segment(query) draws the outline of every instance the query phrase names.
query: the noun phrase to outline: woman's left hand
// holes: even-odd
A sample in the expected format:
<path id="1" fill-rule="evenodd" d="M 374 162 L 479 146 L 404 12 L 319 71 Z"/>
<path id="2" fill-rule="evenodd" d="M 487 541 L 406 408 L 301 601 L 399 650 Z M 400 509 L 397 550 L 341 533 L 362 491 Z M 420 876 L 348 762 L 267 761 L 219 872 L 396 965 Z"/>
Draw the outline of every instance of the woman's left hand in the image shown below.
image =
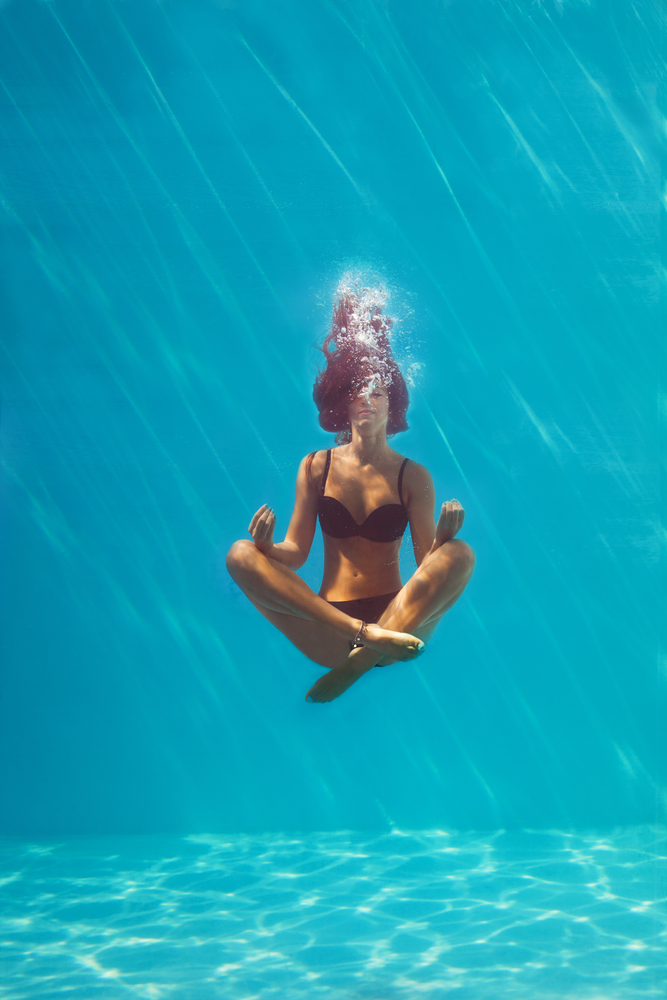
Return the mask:
<path id="1" fill-rule="evenodd" d="M 454 538 L 461 528 L 463 524 L 465 516 L 465 512 L 461 504 L 455 498 L 442 504 L 441 512 L 436 527 L 435 539 L 433 545 L 433 550 L 446 542 Z"/>

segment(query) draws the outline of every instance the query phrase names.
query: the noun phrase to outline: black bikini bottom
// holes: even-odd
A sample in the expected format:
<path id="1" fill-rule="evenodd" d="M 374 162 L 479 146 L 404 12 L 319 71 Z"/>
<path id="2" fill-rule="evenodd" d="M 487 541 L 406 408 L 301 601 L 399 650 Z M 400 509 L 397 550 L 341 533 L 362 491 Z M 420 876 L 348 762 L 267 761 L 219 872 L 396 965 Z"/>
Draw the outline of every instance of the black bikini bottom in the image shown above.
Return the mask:
<path id="1" fill-rule="evenodd" d="M 357 618 L 369 624 L 375 624 L 379 619 L 398 592 L 371 597 L 347 601 L 331 601 L 327 602 L 352 618 Z"/>
<path id="2" fill-rule="evenodd" d="M 398 591 L 387 594 L 341 602 L 327 601 L 333 606 L 353 618 L 358 618 L 367 623 L 376 623 L 398 592 Z M 355 649 L 355 643 L 350 639 L 350 649 Z"/>

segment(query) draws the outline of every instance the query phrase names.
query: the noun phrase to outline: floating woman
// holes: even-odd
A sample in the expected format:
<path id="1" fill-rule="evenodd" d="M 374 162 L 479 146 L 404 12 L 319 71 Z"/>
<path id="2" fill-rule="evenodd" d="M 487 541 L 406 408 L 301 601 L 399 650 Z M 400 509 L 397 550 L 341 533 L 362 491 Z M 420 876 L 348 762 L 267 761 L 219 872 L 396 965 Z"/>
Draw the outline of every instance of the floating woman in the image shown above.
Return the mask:
<path id="1" fill-rule="evenodd" d="M 474 569 L 474 553 L 467 543 L 455 537 L 462 527 L 465 512 L 456 498 L 443 504 L 436 524 L 433 480 L 426 468 L 391 449 L 386 438 L 407 429 L 408 390 L 391 350 L 388 335 L 391 323 L 370 289 L 340 295 L 334 308 L 331 331 L 322 345 L 327 367 L 317 376 L 313 394 L 322 428 L 337 433 L 337 447 L 312 453 L 300 461 L 294 508 L 284 542 L 273 543 L 276 514 L 266 503 L 256 512 L 249 526 L 250 539 L 234 542 L 227 556 L 227 567 L 232 577 L 261 614 L 310 659 L 329 670 L 306 692 L 308 702 L 329 702 L 340 696 L 369 669 L 399 661 L 412 661 L 421 654 L 442 617 L 462 595 Z M 324 572 L 319 594 L 315 594 L 296 573 L 309 556 L 318 515 L 324 539 Z M 409 522 L 417 570 L 403 586 L 398 568 L 401 539 Z"/>

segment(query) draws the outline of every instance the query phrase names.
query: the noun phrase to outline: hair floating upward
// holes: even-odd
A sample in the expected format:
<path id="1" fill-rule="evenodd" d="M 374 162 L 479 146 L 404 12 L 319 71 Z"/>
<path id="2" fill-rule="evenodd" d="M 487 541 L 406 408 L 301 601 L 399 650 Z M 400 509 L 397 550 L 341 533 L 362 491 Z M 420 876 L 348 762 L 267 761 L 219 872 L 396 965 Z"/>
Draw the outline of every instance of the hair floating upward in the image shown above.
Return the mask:
<path id="1" fill-rule="evenodd" d="M 391 351 L 389 335 L 393 320 L 382 312 L 387 295 L 381 288 L 358 288 L 342 292 L 335 303 L 332 316 L 331 330 L 321 346 L 326 362 L 324 370 L 318 374 L 312 395 L 319 412 L 319 422 L 323 429 L 336 433 L 338 442 L 342 443 L 350 439 L 348 408 L 351 398 L 367 387 L 380 386 L 386 389 L 389 397 L 389 416 L 386 434 L 391 435 L 407 429 L 406 413 L 409 402 L 407 386 Z"/>

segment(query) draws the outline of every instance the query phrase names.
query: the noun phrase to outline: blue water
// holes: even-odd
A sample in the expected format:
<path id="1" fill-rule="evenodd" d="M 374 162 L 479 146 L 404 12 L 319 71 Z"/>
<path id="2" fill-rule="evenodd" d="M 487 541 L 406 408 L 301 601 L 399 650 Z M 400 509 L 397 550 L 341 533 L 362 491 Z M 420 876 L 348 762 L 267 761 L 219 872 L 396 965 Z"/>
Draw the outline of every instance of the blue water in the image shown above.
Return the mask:
<path id="1" fill-rule="evenodd" d="M 8 871 L 22 873 L 7 891 L 9 997 L 46 996 L 69 986 L 81 996 L 141 996 L 396 995 L 635 997 L 660 995 L 658 913 L 664 890 L 666 775 L 662 431 L 664 413 L 661 218 L 665 12 L 658 0 L 418 0 L 98 0 L 0 1 L 1 507 L 0 823 Z M 347 274 L 387 289 L 398 361 L 420 373 L 398 450 L 430 468 L 440 501 L 457 496 L 466 508 L 465 538 L 478 552 L 475 577 L 417 665 L 372 671 L 335 704 L 310 707 L 302 699 L 320 672 L 255 613 L 224 572 L 223 555 L 264 501 L 276 508 L 279 534 L 288 522 L 298 461 L 332 441 L 318 426 L 310 392 L 336 289 Z M 318 588 L 322 548 L 318 537 L 302 576 Z M 414 570 L 408 538 L 401 553 L 404 575 Z"/>
<path id="2" fill-rule="evenodd" d="M 452 997 L 471 1000 L 509 996 L 535 999 L 664 997 L 667 968 L 664 885 L 658 883 L 667 844 L 664 829 L 636 828 L 599 835 L 543 831 L 483 834 L 434 831 L 365 835 L 339 831 L 322 835 L 203 835 L 180 838 L 106 838 L 68 843 L 10 845 L 3 854 L 4 997 L 33 997 L 263 998 L 277 997 L 376 998 Z"/>

